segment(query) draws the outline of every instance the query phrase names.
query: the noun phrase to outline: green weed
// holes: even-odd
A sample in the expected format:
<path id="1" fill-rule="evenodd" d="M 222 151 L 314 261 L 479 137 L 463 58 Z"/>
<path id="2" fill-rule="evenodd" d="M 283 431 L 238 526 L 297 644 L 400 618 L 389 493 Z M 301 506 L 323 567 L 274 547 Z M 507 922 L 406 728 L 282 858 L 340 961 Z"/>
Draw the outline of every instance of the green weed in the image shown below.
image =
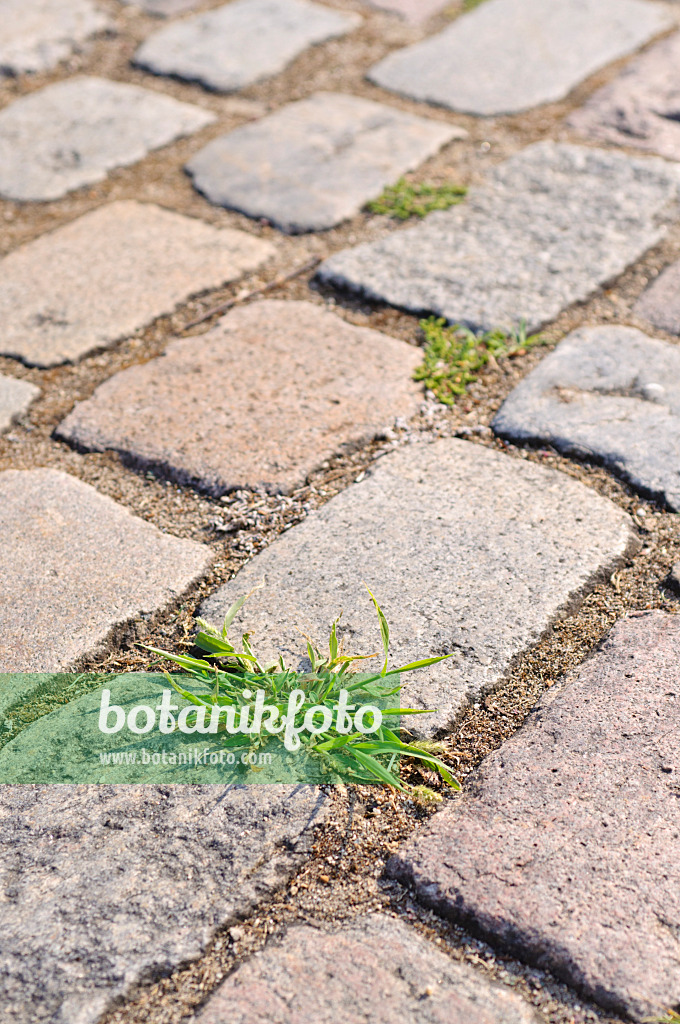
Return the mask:
<path id="1" fill-rule="evenodd" d="M 498 358 L 522 355 L 530 348 L 546 343 L 540 335 L 527 336 L 525 322 L 521 323 L 518 329 L 510 331 L 499 329 L 476 334 L 460 324 L 448 326 L 444 319 L 429 317 L 420 324 L 426 343 L 423 362 L 414 373 L 414 379 L 423 382 L 443 404 L 453 406 L 457 398 L 465 393 L 469 385 L 478 380 L 478 371 Z"/>
<path id="2" fill-rule="evenodd" d="M 646 1019 L 646 1024 L 680 1024 L 680 1013 L 669 1009 L 667 1013 L 660 1017 L 650 1018 Z"/>
<path id="3" fill-rule="evenodd" d="M 472 10 L 481 4 L 485 0 L 463 0 L 463 11 L 467 12 Z"/>
<path id="4" fill-rule="evenodd" d="M 413 216 L 422 217 L 435 210 L 445 210 L 452 206 L 461 202 L 467 193 L 466 187 L 448 184 L 438 185 L 409 183 L 403 177 L 393 186 L 387 187 L 379 198 L 368 203 L 367 207 L 370 212 L 389 215 L 400 220 L 405 220 Z"/>
<path id="5" fill-rule="evenodd" d="M 216 704 L 238 710 L 250 703 L 258 690 L 264 691 L 264 703 L 277 707 L 281 716 L 286 712 L 291 691 L 304 691 L 304 702 L 295 715 L 295 726 L 302 726 L 308 709 L 321 706 L 332 712 L 337 707 L 341 690 L 346 690 L 356 700 L 384 701 L 400 692 L 402 684 L 394 679 L 404 673 L 441 662 L 451 655 L 423 659 L 398 668 L 389 668 L 389 627 L 380 606 L 369 590 L 378 617 L 385 660 L 379 673 L 359 673 L 351 667 L 367 658 L 343 654 L 337 633 L 337 619 L 331 627 L 327 656 L 307 640 L 307 651 L 312 670 L 302 673 L 286 668 L 282 658 L 274 665 L 262 665 L 253 651 L 247 632 L 241 639 L 242 650 L 237 651 L 228 638 L 228 629 L 248 597 L 241 598 L 230 607 L 220 632 L 200 619 L 201 630 L 194 643 L 209 656 L 205 660 L 174 654 L 154 648 L 147 649 L 177 665 L 193 678 L 205 683 L 207 694 L 199 696 L 183 688 L 166 675 L 176 690 L 190 703 L 212 709 Z M 366 735 L 360 732 L 348 734 L 338 732 L 334 723 L 327 732 L 312 735 L 303 731 L 299 737 L 308 756 L 324 759 L 330 768 L 349 781 L 369 783 L 379 782 L 403 791 L 410 790 L 399 778 L 399 758 L 409 757 L 438 772 L 444 782 L 458 790 L 460 786 L 447 767 L 436 755 L 431 744 L 412 744 L 403 742 L 399 735 L 383 723 L 377 732 Z M 224 735 L 225 744 L 232 747 L 247 746 L 252 752 L 264 747 L 273 739 L 263 728 L 258 735 Z M 405 716 L 426 713 L 418 710 L 389 707 L 382 709 L 383 718 L 388 720 Z M 423 799 L 422 786 L 412 790 L 419 801 Z"/>

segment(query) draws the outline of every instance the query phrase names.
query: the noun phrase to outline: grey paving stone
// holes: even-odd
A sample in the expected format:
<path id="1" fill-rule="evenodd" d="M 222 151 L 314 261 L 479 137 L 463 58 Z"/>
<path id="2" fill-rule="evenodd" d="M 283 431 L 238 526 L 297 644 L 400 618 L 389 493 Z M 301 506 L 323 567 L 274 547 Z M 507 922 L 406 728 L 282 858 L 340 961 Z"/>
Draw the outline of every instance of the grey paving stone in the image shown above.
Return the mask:
<path id="1" fill-rule="evenodd" d="M 368 6 L 398 14 L 412 24 L 419 24 L 426 21 L 435 14 L 439 13 L 450 6 L 449 0 L 365 0 Z"/>
<path id="2" fill-rule="evenodd" d="M 3 893 L 3 925 L 0 937 L 0 1005 L 11 1024 L 95 1024 L 121 997 L 131 994 L 138 983 L 146 983 L 202 955 L 218 929 L 236 921 L 283 884 L 303 860 L 310 845 L 312 828 L 324 814 L 324 797 L 311 787 L 207 787 L 188 786 L 2 786 L 0 796 L 0 889 Z"/>
<path id="3" fill-rule="evenodd" d="M 332 1024 L 340 1019 L 344 1024 L 540 1024 L 538 1014 L 509 988 L 502 987 L 467 965 L 454 961 L 396 918 L 373 914 L 331 931 L 305 924 L 290 929 L 282 939 L 272 941 L 232 973 L 193 1020 L 193 1024 L 279 1024 Z"/>
<path id="4" fill-rule="evenodd" d="M 54 200 L 75 189 L 104 180 L 111 169 L 135 163 L 151 151 L 202 128 L 215 121 L 215 115 L 204 109 L 134 85 L 88 76 L 78 76 L 51 85 L 16 100 L 0 112 L 0 196 L 23 201 Z"/>
<path id="5" fill-rule="evenodd" d="M 661 274 L 641 296 L 634 307 L 634 313 L 638 316 L 647 320 L 656 327 L 673 334 L 680 335 L 680 261 L 665 269 Z"/>
<path id="6" fill-rule="evenodd" d="M 490 172 L 487 185 L 472 188 L 465 203 L 448 210 L 431 214 L 420 225 L 333 255 L 320 267 L 319 276 L 324 281 L 415 312 L 432 312 L 479 330 L 515 324 L 525 318 L 530 329 L 536 329 L 622 271 L 663 236 L 680 183 L 679 167 L 654 158 L 633 159 L 622 153 L 544 142 L 532 145 Z"/>
<path id="7" fill-rule="evenodd" d="M 8 429 L 15 418 L 26 412 L 31 404 L 40 393 L 40 389 L 30 382 L 0 375 L 0 434 Z"/>
<path id="8" fill-rule="evenodd" d="M 305 649 L 297 626 L 323 647 L 332 621 L 343 611 L 341 632 L 351 653 L 370 654 L 381 648 L 376 617 L 362 581 L 367 583 L 384 609 L 392 633 L 393 665 L 456 651 L 456 658 L 411 675 L 404 693 L 405 706 L 433 709 L 435 714 L 411 719 L 408 727 L 428 732 L 447 726 L 471 698 L 495 687 L 514 657 L 537 640 L 548 625 L 636 546 L 629 519 L 610 503 L 566 476 L 465 441 L 442 440 L 429 445 L 413 445 L 384 457 L 371 470 L 367 480 L 350 487 L 275 542 L 204 603 L 200 614 L 210 622 L 220 622 L 231 602 L 265 579 L 266 587 L 252 595 L 234 625 L 252 631 L 254 643 L 268 660 L 280 652 L 291 666 L 301 663 Z"/>
<path id="9" fill-rule="evenodd" d="M 202 4 L 202 0 L 123 0 L 123 2 L 137 7 L 150 14 L 159 16 L 168 17 L 188 12 Z"/>
<path id="10" fill-rule="evenodd" d="M 680 130 L 678 96 L 680 81 L 678 70 L 680 63 L 680 33 L 676 33 L 648 50 L 625 68 L 617 78 L 593 95 L 584 106 L 569 117 L 567 123 L 586 137 L 650 151 L 673 160 L 680 160 Z"/>
<path id="11" fill-rule="evenodd" d="M 4 581 L 0 593 L 0 672 L 44 672 L 67 668 L 79 658 L 100 648 L 113 628 L 143 614 L 153 613 L 181 595 L 209 566 L 212 552 L 203 545 L 165 535 L 84 483 L 64 473 L 49 468 L 28 471 L 6 470 L 0 474 L 0 577 Z"/>
<path id="12" fill-rule="evenodd" d="M 376 84 L 414 99 L 431 102 L 474 115 L 495 115 L 516 113 L 563 98 L 579 83 L 603 66 L 633 51 L 675 23 L 667 10 L 642 0 L 486 0 L 479 7 L 461 17 L 434 36 L 388 55 L 371 69 L 368 77 Z"/>
<path id="13" fill-rule="evenodd" d="M 516 387 L 497 414 L 491 426 L 499 435 L 520 442 L 550 444 L 559 451 L 600 462 L 633 485 L 640 492 L 666 502 L 673 509 L 680 512 L 680 348 L 627 327 L 604 326 L 575 330 Z"/>
<path id="14" fill-rule="evenodd" d="M 319 93 L 286 106 L 264 119 L 239 128 L 210 142 L 186 165 L 196 187 L 214 203 L 239 210 L 252 217 L 268 219 L 282 230 L 293 233 L 327 229 L 358 213 L 363 205 L 406 172 L 436 153 L 447 142 L 465 132 L 443 122 L 422 118 L 358 97 L 331 93 Z"/>
<path id="15" fill-rule="evenodd" d="M 111 20 L 89 0 L 2 0 L 0 23 L 0 76 L 47 71 L 67 57 L 92 35 L 111 26 Z"/>
<path id="16" fill-rule="evenodd" d="M 234 0 L 223 6 L 164 27 L 147 39 L 136 52 L 135 63 L 157 74 L 171 75 L 200 83 L 219 92 L 235 91 L 280 72 L 308 47 L 345 34 L 362 23 L 359 15 L 333 10 L 307 0 Z"/>
<path id="17" fill-rule="evenodd" d="M 118 450 L 142 466 L 159 466 L 174 479 L 198 486 L 216 495 L 238 486 L 261 487 L 284 492 L 303 484 L 307 474 L 334 453 L 351 448 L 380 434 L 399 416 L 409 417 L 417 411 L 421 389 L 410 377 L 421 356 L 417 348 L 372 330 L 354 327 L 320 307 L 302 302 L 263 301 L 233 311 L 206 334 L 173 342 L 161 358 L 124 370 L 99 387 L 92 398 L 78 405 L 58 429 L 58 436 L 89 450 Z"/>
<path id="18" fill-rule="evenodd" d="M 218 228 L 155 206 L 131 201 L 120 201 L 105 205 L 12 252 L 0 262 L 0 352 L 42 367 L 75 360 L 130 334 L 193 295 L 233 280 L 264 263 L 275 252 L 273 245 L 242 232 Z"/>
<path id="19" fill-rule="evenodd" d="M 543 698 L 523 729 L 485 760 L 464 796 L 439 813 L 388 864 L 389 873 L 415 886 L 418 897 L 444 915 L 469 922 L 497 943 L 550 970 L 605 1007 L 639 1021 L 680 1003 L 680 862 L 676 854 L 680 827 L 680 616 L 655 612 L 634 616 L 617 624 L 598 653 Z"/>

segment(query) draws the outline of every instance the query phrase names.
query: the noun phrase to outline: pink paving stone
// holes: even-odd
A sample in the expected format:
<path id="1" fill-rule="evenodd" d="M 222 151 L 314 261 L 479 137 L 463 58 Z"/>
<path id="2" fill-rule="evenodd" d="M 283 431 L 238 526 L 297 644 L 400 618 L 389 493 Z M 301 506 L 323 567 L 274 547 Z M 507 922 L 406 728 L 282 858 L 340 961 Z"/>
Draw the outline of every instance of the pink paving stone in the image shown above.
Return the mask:
<path id="1" fill-rule="evenodd" d="M 543 697 L 524 728 L 486 759 L 460 799 L 453 800 L 387 864 L 390 875 L 413 885 L 420 899 L 446 916 L 466 922 L 501 946 L 553 972 L 606 1008 L 639 1021 L 680 1003 L 680 641 L 680 615 L 652 612 L 633 615 L 617 624 L 595 655 Z"/>
<path id="2" fill-rule="evenodd" d="M 176 480 L 218 495 L 241 485 L 285 492 L 304 483 L 307 474 L 329 457 L 377 436 L 399 416 L 408 417 L 416 412 L 422 391 L 410 377 L 422 358 L 419 349 L 375 331 L 353 326 L 318 306 L 303 302 L 263 301 L 233 311 L 206 334 L 174 341 L 159 359 L 124 370 L 100 386 L 91 399 L 79 404 L 58 428 L 58 436 L 90 451 L 116 450 L 139 466 L 156 466 Z"/>

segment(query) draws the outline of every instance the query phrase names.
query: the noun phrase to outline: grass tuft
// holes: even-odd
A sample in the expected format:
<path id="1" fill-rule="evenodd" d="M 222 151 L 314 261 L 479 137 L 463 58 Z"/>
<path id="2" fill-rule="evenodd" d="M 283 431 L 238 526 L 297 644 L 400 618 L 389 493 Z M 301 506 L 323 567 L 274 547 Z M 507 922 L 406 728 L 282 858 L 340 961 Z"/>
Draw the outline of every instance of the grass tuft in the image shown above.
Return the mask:
<path id="1" fill-rule="evenodd" d="M 379 198 L 368 203 L 367 208 L 371 213 L 388 215 L 401 220 L 406 220 L 413 216 L 422 217 L 435 210 L 445 210 L 461 202 L 468 192 L 466 187 L 447 184 L 440 185 L 426 184 L 413 184 L 402 178 L 394 185 L 387 187 Z"/>
<path id="2" fill-rule="evenodd" d="M 660 1017 L 648 1018 L 646 1020 L 646 1024 L 680 1024 L 680 1013 L 670 1009 L 667 1013 Z"/>
<path id="3" fill-rule="evenodd" d="M 458 397 L 464 395 L 469 385 L 478 380 L 478 373 L 484 366 L 495 363 L 497 358 L 521 356 L 531 348 L 546 343 L 541 335 L 527 336 L 525 322 L 511 332 L 500 328 L 478 334 L 459 324 L 448 326 L 444 319 L 431 317 L 420 324 L 426 342 L 423 363 L 414 371 L 414 379 L 423 382 L 441 403 L 452 406 Z"/>
<path id="4" fill-rule="evenodd" d="M 264 691 L 264 704 L 276 706 L 281 716 L 287 712 L 289 697 L 293 691 L 304 691 L 304 701 L 295 714 L 295 726 L 302 727 L 308 709 L 319 706 L 335 710 L 342 690 L 347 691 L 354 701 L 383 704 L 400 692 L 402 674 L 446 660 L 450 655 L 423 659 L 398 668 L 388 668 L 389 628 L 378 603 L 369 591 L 378 616 L 384 659 L 380 672 L 361 673 L 352 667 L 368 658 L 343 654 L 337 631 L 338 619 L 332 624 L 327 654 L 323 654 L 308 640 L 307 649 L 311 670 L 304 673 L 287 668 L 281 658 L 273 665 L 262 665 L 253 650 L 247 633 L 242 635 L 240 651 L 228 640 L 228 629 L 247 598 L 241 598 L 229 609 L 221 631 L 200 620 L 201 629 L 194 643 L 208 655 L 204 660 L 148 647 L 152 652 L 178 666 L 187 674 L 205 685 L 206 694 L 191 693 L 165 674 L 177 692 L 192 704 L 210 709 L 217 705 L 234 708 L 238 717 L 240 710 L 251 704 L 258 690 Z M 445 783 L 457 790 L 461 788 L 445 763 L 436 755 L 434 744 L 407 744 L 384 720 L 398 729 L 401 716 L 429 713 L 425 711 L 383 705 L 383 724 L 377 732 L 369 734 L 338 732 L 335 720 L 327 732 L 313 735 L 303 731 L 299 737 L 305 748 L 304 755 L 323 760 L 329 769 L 349 782 L 382 784 L 413 793 L 419 803 L 436 801 L 436 795 L 426 798 L 425 787 L 408 787 L 399 777 L 400 757 L 410 758 L 437 772 Z M 259 733 L 249 735 L 220 733 L 226 746 L 257 751 L 272 741 L 272 736 L 263 727 Z"/>

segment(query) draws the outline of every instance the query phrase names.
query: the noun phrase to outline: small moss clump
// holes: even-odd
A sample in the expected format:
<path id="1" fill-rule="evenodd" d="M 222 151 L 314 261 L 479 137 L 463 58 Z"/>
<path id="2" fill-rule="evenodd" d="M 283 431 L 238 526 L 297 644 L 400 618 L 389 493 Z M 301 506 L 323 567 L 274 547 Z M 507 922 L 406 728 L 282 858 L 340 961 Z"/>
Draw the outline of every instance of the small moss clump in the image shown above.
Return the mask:
<path id="1" fill-rule="evenodd" d="M 486 332 L 476 333 L 459 324 L 447 326 L 446 320 L 430 317 L 420 323 L 426 343 L 423 363 L 414 372 L 414 379 L 423 382 L 441 403 L 452 406 L 458 397 L 464 395 L 469 385 L 478 380 L 478 372 L 486 365 L 502 357 L 513 357 L 521 355 L 531 348 L 546 343 L 540 335 L 527 336 L 524 321 L 517 329 L 510 331 L 499 328 Z"/>
<path id="2" fill-rule="evenodd" d="M 466 187 L 449 184 L 438 185 L 428 184 L 413 184 L 402 178 L 395 185 L 387 187 L 379 198 L 370 202 L 367 208 L 372 213 L 388 215 L 400 220 L 406 220 L 413 216 L 422 217 L 436 210 L 445 210 L 452 206 L 461 202 L 467 193 Z"/>

